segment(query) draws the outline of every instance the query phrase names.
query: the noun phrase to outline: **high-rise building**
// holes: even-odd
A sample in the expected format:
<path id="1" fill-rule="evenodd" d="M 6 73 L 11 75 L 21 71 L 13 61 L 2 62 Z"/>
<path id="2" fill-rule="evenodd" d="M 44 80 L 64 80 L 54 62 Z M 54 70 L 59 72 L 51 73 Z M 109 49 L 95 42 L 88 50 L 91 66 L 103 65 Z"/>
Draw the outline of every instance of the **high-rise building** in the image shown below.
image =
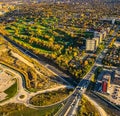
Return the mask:
<path id="1" fill-rule="evenodd" d="M 107 34 L 107 32 L 105 30 L 103 31 L 102 32 L 103 39 L 105 39 Z"/>
<path id="2" fill-rule="evenodd" d="M 94 52 L 96 49 L 96 41 L 92 39 L 87 39 L 86 42 L 86 51 L 90 51 Z"/>
<path id="3" fill-rule="evenodd" d="M 116 23 L 115 22 L 115 19 L 112 19 L 112 24 Z"/>
<path id="4" fill-rule="evenodd" d="M 97 48 L 97 47 L 99 44 L 99 38 L 94 38 L 90 39 L 87 39 L 86 42 L 86 51 L 88 51 L 95 52 Z"/>
<path id="5" fill-rule="evenodd" d="M 99 44 L 99 39 L 100 38 L 96 37 L 92 39 L 96 41 L 96 50 Z"/>
<path id="6" fill-rule="evenodd" d="M 94 32 L 94 37 L 97 38 L 95 37 L 99 38 L 99 43 L 103 42 L 102 41 L 102 37 L 103 39 L 102 33 L 101 33 L 97 31 Z"/>

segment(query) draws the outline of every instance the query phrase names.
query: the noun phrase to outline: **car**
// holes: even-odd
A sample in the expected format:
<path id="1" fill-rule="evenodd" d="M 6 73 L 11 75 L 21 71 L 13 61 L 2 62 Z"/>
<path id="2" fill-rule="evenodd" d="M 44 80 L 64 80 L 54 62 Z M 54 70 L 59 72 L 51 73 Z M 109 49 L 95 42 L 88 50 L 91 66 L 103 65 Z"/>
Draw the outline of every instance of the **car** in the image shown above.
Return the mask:
<path id="1" fill-rule="evenodd" d="M 80 90 L 83 90 L 84 88 L 85 87 L 81 87 Z"/>
<path id="2" fill-rule="evenodd" d="M 73 104 L 70 106 L 73 107 Z"/>
<path id="3" fill-rule="evenodd" d="M 88 81 L 84 84 L 86 85 L 90 82 Z"/>
<path id="4" fill-rule="evenodd" d="M 71 95 L 76 96 L 76 94 L 74 93 Z"/>
<path id="5" fill-rule="evenodd" d="M 78 90 L 80 90 L 80 87 L 75 88 Z"/>
<path id="6" fill-rule="evenodd" d="M 81 92 L 81 89 L 79 89 L 79 92 Z"/>

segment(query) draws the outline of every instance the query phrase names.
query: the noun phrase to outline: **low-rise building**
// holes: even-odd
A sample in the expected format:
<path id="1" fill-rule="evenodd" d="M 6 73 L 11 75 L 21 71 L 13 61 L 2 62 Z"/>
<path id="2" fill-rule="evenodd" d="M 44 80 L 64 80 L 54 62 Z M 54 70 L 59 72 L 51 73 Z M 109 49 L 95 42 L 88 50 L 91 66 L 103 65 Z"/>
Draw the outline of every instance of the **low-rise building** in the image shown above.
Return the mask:
<path id="1" fill-rule="evenodd" d="M 110 87 L 111 77 L 111 75 L 109 74 L 105 74 L 102 79 L 102 92 L 108 92 L 108 88 Z"/>
<path id="2" fill-rule="evenodd" d="M 115 41 L 114 44 L 116 47 L 120 47 L 120 41 Z"/>
<path id="3" fill-rule="evenodd" d="M 110 31 L 110 27 L 107 27 L 106 32 L 109 33 Z"/>
<path id="4" fill-rule="evenodd" d="M 116 19 L 113 17 L 105 17 L 101 19 L 100 20 L 100 21 L 109 23 L 110 24 L 114 24 Z"/>
<path id="5" fill-rule="evenodd" d="M 120 74 L 116 74 L 114 80 L 114 84 L 119 85 L 120 87 Z"/>

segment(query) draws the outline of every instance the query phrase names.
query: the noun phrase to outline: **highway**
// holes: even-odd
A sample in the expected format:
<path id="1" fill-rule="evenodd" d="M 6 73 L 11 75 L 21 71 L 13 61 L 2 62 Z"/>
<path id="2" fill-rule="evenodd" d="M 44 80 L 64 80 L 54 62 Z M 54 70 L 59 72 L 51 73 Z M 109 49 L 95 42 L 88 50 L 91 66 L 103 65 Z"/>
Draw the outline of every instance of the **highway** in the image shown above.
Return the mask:
<path id="1" fill-rule="evenodd" d="M 85 78 L 81 80 L 78 85 L 75 89 L 73 93 L 69 99 L 68 98 L 67 102 L 64 107 L 62 111 L 63 112 L 60 112 L 59 116 L 71 116 L 75 109 L 75 106 L 77 109 L 77 105 L 75 104 L 77 104 L 79 100 L 81 100 L 82 93 L 83 94 L 86 90 L 86 89 L 88 86 L 90 81 L 89 81 L 92 75 L 97 67 L 97 66 L 94 65 L 90 72 L 84 77 Z"/>

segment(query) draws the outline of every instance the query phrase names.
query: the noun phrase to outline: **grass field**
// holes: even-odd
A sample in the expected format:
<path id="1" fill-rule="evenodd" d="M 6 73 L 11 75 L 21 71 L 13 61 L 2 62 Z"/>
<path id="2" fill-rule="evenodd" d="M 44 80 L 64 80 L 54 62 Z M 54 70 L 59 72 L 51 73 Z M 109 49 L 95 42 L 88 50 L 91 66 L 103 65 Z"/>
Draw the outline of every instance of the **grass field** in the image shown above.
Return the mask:
<path id="1" fill-rule="evenodd" d="M 16 81 L 11 87 L 4 91 L 7 95 L 7 99 L 13 97 L 17 92 L 17 79 Z"/>
<path id="2" fill-rule="evenodd" d="M 39 94 L 35 96 L 30 99 L 30 103 L 37 106 L 50 105 L 60 101 L 66 98 L 66 97 L 73 91 L 69 89 L 60 89 L 62 90 L 54 91 L 47 93 Z"/>
<path id="3" fill-rule="evenodd" d="M 5 99 L 1 101 L 0 102 L 1 103 L 13 97 L 13 95 L 14 97 L 17 92 L 17 88 L 18 90 L 17 85 L 17 80 L 13 85 L 6 90 L 4 91 L 7 95 Z"/>

